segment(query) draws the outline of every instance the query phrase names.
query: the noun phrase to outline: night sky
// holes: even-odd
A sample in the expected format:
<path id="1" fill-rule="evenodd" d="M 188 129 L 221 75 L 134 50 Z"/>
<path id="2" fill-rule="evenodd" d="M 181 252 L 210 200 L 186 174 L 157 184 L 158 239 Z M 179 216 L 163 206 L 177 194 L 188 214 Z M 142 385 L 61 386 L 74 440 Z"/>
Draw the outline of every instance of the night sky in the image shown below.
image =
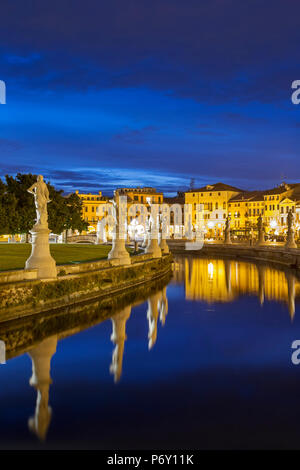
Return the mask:
<path id="1" fill-rule="evenodd" d="M 300 140 L 300 107 L 291 103 L 291 83 L 300 78 L 300 1 L 295 0 L 53 0 L 2 0 L 0 6 L 0 79 L 7 83 L 7 105 L 0 105 L 0 176 L 22 172 L 41 173 L 59 188 L 69 192 L 74 190 L 111 192 L 113 188 L 121 186 L 152 185 L 169 193 L 188 188 L 192 176 L 197 186 L 221 181 L 247 189 L 263 189 L 278 184 L 283 180 L 293 182 L 300 180 L 299 148 Z"/>

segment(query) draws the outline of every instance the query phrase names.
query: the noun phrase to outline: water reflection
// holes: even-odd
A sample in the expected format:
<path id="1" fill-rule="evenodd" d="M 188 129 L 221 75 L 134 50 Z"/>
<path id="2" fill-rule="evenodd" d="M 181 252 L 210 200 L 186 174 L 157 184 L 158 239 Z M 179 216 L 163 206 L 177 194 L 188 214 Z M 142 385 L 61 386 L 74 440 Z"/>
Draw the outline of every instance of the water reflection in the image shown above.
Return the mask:
<path id="1" fill-rule="evenodd" d="M 124 343 L 127 338 L 126 333 L 126 323 L 129 318 L 131 314 L 131 306 L 128 306 L 120 312 L 114 315 L 111 320 L 113 327 L 113 331 L 111 337 L 112 342 L 116 345 L 113 351 L 112 360 L 110 367 L 110 371 L 114 376 L 115 382 L 118 382 L 121 376 L 122 372 L 123 359 L 124 349 Z"/>
<path id="2" fill-rule="evenodd" d="M 103 299 L 56 310 L 51 312 L 1 324 L 0 339 L 6 343 L 7 360 L 28 352 L 32 365 L 32 375 L 29 382 L 36 391 L 36 404 L 33 416 L 28 419 L 28 428 L 42 441 L 46 439 L 52 416 L 52 412 L 49 400 L 49 389 L 51 393 L 51 361 L 56 352 L 58 342 L 64 338 L 74 335 L 105 320 L 110 320 L 112 327 L 110 338 L 112 345 L 112 356 L 107 358 L 104 368 L 112 374 L 115 384 L 121 379 L 124 360 L 126 364 L 126 344 L 128 326 L 134 319 L 133 308 L 140 305 L 142 309 L 143 319 L 148 328 L 143 334 L 143 345 L 147 344 L 149 350 L 154 348 L 153 354 L 159 353 L 160 343 L 155 346 L 159 331 L 163 336 L 165 342 L 177 314 L 177 325 L 171 345 L 180 342 L 180 333 L 185 327 L 182 311 L 173 307 L 173 314 L 167 323 L 169 327 L 163 331 L 159 329 L 159 324 L 165 326 L 168 313 L 168 302 L 167 287 L 171 276 L 166 277 L 109 299 Z M 183 284 L 185 301 L 197 300 L 209 304 L 231 302 L 244 295 L 255 295 L 262 307 L 267 300 L 285 302 L 291 319 L 295 317 L 295 299 L 300 291 L 300 283 L 294 271 L 286 269 L 276 269 L 272 266 L 261 263 L 256 264 L 230 260 L 195 258 L 189 256 L 175 258 L 173 273 L 173 284 Z M 199 334 L 203 326 L 202 322 L 199 326 L 193 329 L 197 343 Z M 178 362 L 175 352 L 172 357 Z M 186 366 L 181 360 L 181 368 Z M 218 325 L 214 325 L 215 331 L 217 332 Z M 172 298 L 170 289 L 169 294 L 171 303 Z M 296 325 L 288 323 L 294 329 Z M 179 289 L 182 297 L 183 289 Z M 216 324 L 220 319 L 216 316 Z M 185 305 L 181 303 L 181 309 Z M 202 358 L 206 355 L 198 355 Z"/>
<path id="3" fill-rule="evenodd" d="M 178 258 L 174 261 L 174 277 L 177 283 L 184 282 L 185 286 L 185 295 L 187 300 L 197 300 L 204 301 L 208 303 L 221 302 L 231 302 L 240 296 L 246 294 L 255 295 L 259 298 L 260 306 L 264 304 L 265 299 L 283 302 L 287 304 L 291 319 L 293 319 L 295 314 L 295 298 L 300 292 L 300 284 L 293 271 L 286 269 L 279 270 L 269 265 L 249 263 L 240 261 L 188 257 L 184 258 Z"/>
<path id="4" fill-rule="evenodd" d="M 49 336 L 33 347 L 27 348 L 27 352 L 32 362 L 32 375 L 28 383 L 36 389 L 37 394 L 35 411 L 34 415 L 28 419 L 28 428 L 42 441 L 46 440 L 47 433 L 51 420 L 52 410 L 49 404 L 49 389 L 52 382 L 50 371 L 51 367 L 51 360 L 56 351 L 58 340 L 77 333 L 83 329 L 103 321 L 103 315 L 99 315 L 99 311 L 104 302 L 99 301 L 86 306 L 80 306 L 82 310 L 87 310 L 93 320 L 89 323 L 84 322 L 71 329 L 71 314 L 78 313 L 78 306 L 65 310 L 57 322 L 57 330 L 65 322 L 65 329 L 57 334 Z M 114 303 L 115 307 L 111 317 L 112 327 L 111 341 L 115 345 L 112 354 L 112 359 L 109 370 L 114 377 L 114 383 L 118 382 L 121 378 L 123 365 L 124 347 L 126 339 L 126 324 L 130 317 L 132 307 L 147 301 L 148 309 L 147 309 L 149 349 L 153 347 L 157 339 L 157 322 L 159 317 L 164 326 L 168 310 L 167 291 L 166 283 L 170 280 L 170 275 L 157 282 L 150 283 L 146 287 L 140 288 L 126 296 L 117 296 Z M 26 319 L 22 322 L 15 321 L 15 331 L 11 323 L 3 324 L 1 335 L 8 347 L 8 354 L 10 358 L 18 355 L 17 341 L 11 337 L 24 336 L 24 341 L 29 340 L 33 332 L 25 329 Z M 38 315 L 32 321 L 37 325 L 41 334 L 47 334 L 47 325 L 49 318 Z M 121 309 L 117 307 L 119 302 L 123 303 L 130 302 L 127 306 Z M 44 329 L 40 330 L 39 325 L 44 323 Z M 25 352 L 24 345 L 21 353 Z M 32 323 L 28 324 L 34 329 Z M 133 297 L 136 302 L 131 302 Z M 148 292 L 151 294 L 146 298 Z"/>
<path id="5" fill-rule="evenodd" d="M 29 429 L 37 435 L 41 440 L 45 440 L 51 419 L 52 411 L 49 405 L 49 388 L 52 381 L 50 375 L 50 365 L 52 357 L 55 354 L 57 345 L 57 335 L 56 335 L 43 341 L 37 346 L 29 351 L 29 355 L 32 361 L 32 376 L 29 382 L 37 391 L 37 396 L 35 412 L 34 416 L 29 419 L 28 423 Z"/>

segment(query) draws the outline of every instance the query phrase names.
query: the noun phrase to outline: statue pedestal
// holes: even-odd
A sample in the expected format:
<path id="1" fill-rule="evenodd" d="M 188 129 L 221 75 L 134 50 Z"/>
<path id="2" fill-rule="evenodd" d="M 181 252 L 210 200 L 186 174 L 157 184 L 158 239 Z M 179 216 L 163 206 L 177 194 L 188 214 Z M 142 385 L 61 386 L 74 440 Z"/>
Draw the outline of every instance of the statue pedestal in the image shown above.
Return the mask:
<path id="1" fill-rule="evenodd" d="M 112 242 L 112 248 L 108 255 L 108 259 L 111 260 L 118 260 L 120 265 L 130 265 L 131 261 L 130 256 L 126 249 L 125 244 L 125 239 L 115 238 Z"/>
<path id="2" fill-rule="evenodd" d="M 162 252 L 160 247 L 158 243 L 158 239 L 156 238 L 151 238 L 145 251 L 145 253 L 150 254 L 151 254 L 153 258 L 161 258 L 162 256 Z"/>
<path id="3" fill-rule="evenodd" d="M 225 232 L 225 237 L 224 244 L 228 245 L 231 244 L 232 244 L 230 233 Z"/>
<path id="4" fill-rule="evenodd" d="M 165 238 L 162 238 L 160 244 L 160 248 L 162 253 L 165 254 L 169 254 L 169 248 L 167 242 Z"/>
<path id="5" fill-rule="evenodd" d="M 285 246 L 286 249 L 293 249 L 297 248 L 297 244 L 295 243 L 294 236 L 294 232 L 291 228 L 288 232 L 287 239 Z"/>
<path id="6" fill-rule="evenodd" d="M 258 242 L 257 240 L 256 246 L 261 246 L 265 245 L 264 233 L 263 231 L 259 231 L 258 238 Z"/>
<path id="7" fill-rule="evenodd" d="M 25 269 L 38 269 L 37 278 L 40 279 L 57 278 L 56 262 L 52 257 L 50 253 L 49 240 L 49 235 L 50 231 L 47 227 L 35 226 L 30 232 L 32 236 L 32 251 L 30 256 L 26 262 Z"/>

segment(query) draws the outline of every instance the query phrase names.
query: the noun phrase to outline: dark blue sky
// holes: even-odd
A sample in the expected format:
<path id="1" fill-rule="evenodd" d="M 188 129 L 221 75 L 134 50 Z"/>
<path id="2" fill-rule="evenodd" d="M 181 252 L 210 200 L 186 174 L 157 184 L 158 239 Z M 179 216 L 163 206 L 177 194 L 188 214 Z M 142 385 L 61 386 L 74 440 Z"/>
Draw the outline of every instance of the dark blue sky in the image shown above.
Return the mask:
<path id="1" fill-rule="evenodd" d="M 190 178 L 194 177 L 197 185 L 221 181 L 247 188 L 265 188 L 281 182 L 283 177 L 288 181 L 299 181 L 300 107 L 291 103 L 291 82 L 300 78 L 300 4 L 298 0 L 111 0 L 54 0 L 50 2 L 29 0 L 2 0 L 0 8 L 1 23 L 0 36 L 0 78 L 7 83 L 7 105 L 0 105 L 0 175 L 24 172 L 42 173 L 53 183 L 67 192 L 78 188 L 87 191 L 102 190 L 107 193 L 117 186 L 152 185 L 170 192 L 188 187 Z"/>

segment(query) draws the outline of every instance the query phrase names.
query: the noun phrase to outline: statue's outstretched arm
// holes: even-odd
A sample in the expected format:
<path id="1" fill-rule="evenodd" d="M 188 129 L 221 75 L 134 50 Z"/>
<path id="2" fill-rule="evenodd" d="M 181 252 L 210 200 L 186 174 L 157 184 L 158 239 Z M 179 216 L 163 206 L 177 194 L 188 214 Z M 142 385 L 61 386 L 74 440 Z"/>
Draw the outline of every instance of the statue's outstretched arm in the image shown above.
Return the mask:
<path id="1" fill-rule="evenodd" d="M 34 183 L 31 187 L 27 189 L 27 193 L 28 192 L 32 194 L 34 194 L 33 188 L 34 190 L 36 187 L 36 183 Z"/>

